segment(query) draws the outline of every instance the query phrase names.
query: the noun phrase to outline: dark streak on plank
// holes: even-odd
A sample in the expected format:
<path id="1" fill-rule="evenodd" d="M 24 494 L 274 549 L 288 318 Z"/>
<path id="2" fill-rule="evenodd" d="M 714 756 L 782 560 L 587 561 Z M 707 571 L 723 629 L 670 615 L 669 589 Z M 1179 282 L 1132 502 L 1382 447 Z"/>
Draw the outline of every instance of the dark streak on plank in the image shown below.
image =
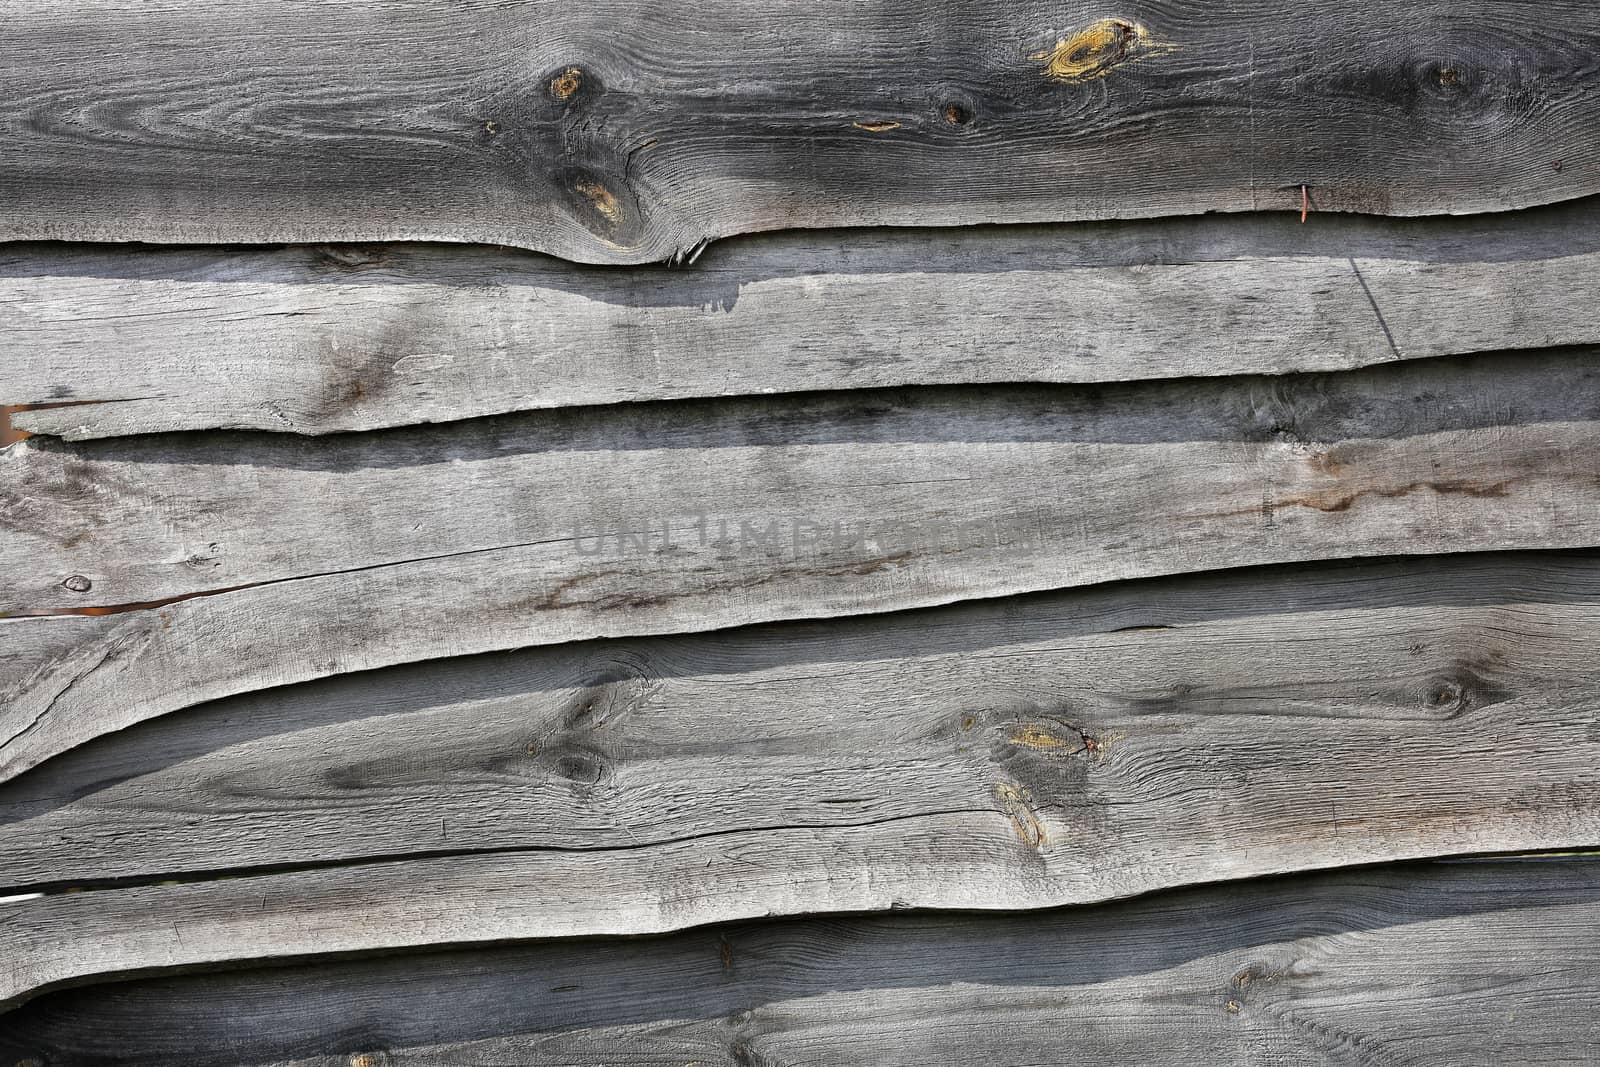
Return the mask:
<path id="1" fill-rule="evenodd" d="M 0 119 L 10 132 L 0 153 L 1 238 L 215 242 L 418 239 L 509 244 L 590 262 L 629 263 L 688 257 L 709 238 L 787 227 L 1053 221 L 1268 209 L 1299 212 L 1304 187 L 1315 210 L 1408 214 L 1487 212 L 1553 202 L 1600 191 L 1600 102 L 1594 93 L 1600 14 L 1588 0 L 1305 1 L 1288 20 L 1278 1 L 1135 0 L 1112 8 L 963 0 L 931 10 L 908 0 L 818 0 L 802 12 L 774 0 L 747 0 L 735 10 L 680 8 L 669 14 L 646 0 L 346 3 L 309 0 L 249 6 L 205 0 L 157 9 L 124 1 L 21 0 L 12 4 L 0 50 Z"/>

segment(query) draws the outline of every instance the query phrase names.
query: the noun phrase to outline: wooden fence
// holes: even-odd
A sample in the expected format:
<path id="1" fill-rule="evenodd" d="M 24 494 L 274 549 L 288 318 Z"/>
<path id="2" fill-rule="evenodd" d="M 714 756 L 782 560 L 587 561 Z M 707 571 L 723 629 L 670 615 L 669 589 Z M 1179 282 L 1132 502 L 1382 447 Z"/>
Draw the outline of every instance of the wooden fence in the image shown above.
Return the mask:
<path id="1" fill-rule="evenodd" d="M 1589 1064 L 1600 1061 L 1600 800 L 1600 8 L 1570 0 L 1069 3 L 743 0 L 733 5 L 386 0 L 255 3 L 13 0 L 0 39 L 0 396 L 22 436 L 0 456 L 0 1065 L 831 1064 Z"/>

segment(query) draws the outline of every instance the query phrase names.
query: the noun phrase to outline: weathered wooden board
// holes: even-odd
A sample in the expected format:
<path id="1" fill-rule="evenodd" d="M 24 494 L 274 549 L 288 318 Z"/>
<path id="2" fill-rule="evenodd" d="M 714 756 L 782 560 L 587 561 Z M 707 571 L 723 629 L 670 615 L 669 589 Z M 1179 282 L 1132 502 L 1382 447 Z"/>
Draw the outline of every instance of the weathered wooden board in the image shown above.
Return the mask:
<path id="1" fill-rule="evenodd" d="M 1155 222 L 933 231 L 865 230 L 741 239 L 716 247 L 690 269 L 595 270 L 516 252 L 456 246 L 343 246 L 270 250 L 177 249 L 109 252 L 93 246 L 19 245 L 0 255 L 0 401 L 48 407 L 19 415 L 21 427 L 73 438 L 220 427 L 325 433 L 571 405 L 808 390 L 992 382 L 1076 382 L 1345 369 L 1405 358 L 1600 342 L 1600 200 L 1521 213 L 1419 220 L 1324 216 L 1303 227 L 1292 216 L 1206 217 Z"/>
<path id="2" fill-rule="evenodd" d="M 1537 848 L 1600 840 L 1600 795 L 1590 795 L 1600 755 L 1600 689 L 1592 654 L 1600 642 L 1600 554 L 1527 553 L 1235 571 L 848 620 L 780 624 L 701 635 L 591 642 L 417 665 L 232 698 L 92 743 L 0 788 L 0 894 L 100 882 L 430 854 L 522 849 L 616 849 L 619 862 L 647 868 L 653 850 L 683 839 L 791 828 L 880 839 L 872 870 L 906 862 L 896 843 L 920 818 L 992 810 L 984 856 L 1004 856 L 1023 830 L 1044 856 L 1056 893 L 1116 894 L 1127 886 L 1218 878 L 1238 868 L 1282 870 L 1410 855 Z M 787 866 L 805 884 L 832 865 L 827 853 L 798 852 Z"/>
<path id="3" fill-rule="evenodd" d="M 1586 351 L 1414 362 L 1325 377 L 1144 383 L 1140 386 L 929 391 L 593 409 L 312 441 L 280 435 L 148 438 L 94 444 L 31 439 L 0 453 L 1 610 L 20 614 L 190 598 L 128 613 L 94 640 L 0 680 L 0 774 L 7 778 L 83 740 L 193 703 L 246 690 L 417 659 L 602 636 L 704 630 L 749 622 L 862 613 L 1218 567 L 1383 554 L 1592 546 L 1600 532 L 1600 376 Z M 66 625 L 45 615 L 33 627 Z"/>
<path id="4" fill-rule="evenodd" d="M 0 864 L 7 893 L 96 882 L 107 887 L 0 905 L 0 1000 L 61 980 L 162 967 L 511 938 L 654 932 L 729 919 L 911 907 L 1016 909 L 1104 899 L 1189 883 L 1430 855 L 1562 847 L 1600 840 L 1600 683 L 1592 672 L 1600 615 L 1600 553 L 1463 557 L 1202 576 L 843 622 L 778 625 L 710 635 L 567 646 L 347 678 L 224 702 L 89 745 L 0 789 Z"/>
<path id="5" fill-rule="evenodd" d="M 0 243 L 0 312 L 0 398 L 42 435 L 0 452 L 0 1063 L 209 1062 L 374 1067 L 403 1062 L 1589 1063 L 1600 1040 L 1600 866 L 1574 861 L 1305 872 L 1405 860 L 1600 844 L 1600 232 L 1600 8 L 1573 0 L 1131 2 L 1130 6 L 753 0 L 700 12 L 633 0 L 286 0 L 276 3 L 14 0 L 0 37 Z M 77 241 L 192 243 L 112 252 Z"/>
<path id="6" fill-rule="evenodd" d="M 1600 877 L 1592 860 L 1417 865 L 1163 894 L 1135 902 L 1026 915 L 896 916 L 740 924 L 660 938 L 563 942 L 152 979 L 55 992 L 0 1019 L 0 1055 L 26 1063 L 294 1067 L 478 1064 L 625 1064 L 629 1065 L 884 1064 L 1104 1065 L 1327 1064 L 1589 1065 L 1600 1038 Z"/>
<path id="7" fill-rule="evenodd" d="M 156 6 L 123 0 L 12 0 L 1 50 L 0 238 L 209 242 L 421 239 L 512 244 L 592 262 L 634 263 L 684 256 L 708 239 L 740 232 L 833 225 L 1054 221 L 1272 208 L 1299 211 L 1304 185 L 1317 209 L 1401 214 L 1458 213 L 1525 207 L 1600 191 L 1600 102 L 1593 58 L 1600 53 L 1600 12 L 1586 0 L 1306 0 L 1289 19 L 1278 1 L 1137 0 L 1111 7 L 1018 0 L 927 5 L 906 0 L 818 0 L 801 11 L 783 0 L 667 11 L 647 0 L 609 0 L 591 5 L 483 0 L 303 0 L 248 6 L 211 0 Z"/>

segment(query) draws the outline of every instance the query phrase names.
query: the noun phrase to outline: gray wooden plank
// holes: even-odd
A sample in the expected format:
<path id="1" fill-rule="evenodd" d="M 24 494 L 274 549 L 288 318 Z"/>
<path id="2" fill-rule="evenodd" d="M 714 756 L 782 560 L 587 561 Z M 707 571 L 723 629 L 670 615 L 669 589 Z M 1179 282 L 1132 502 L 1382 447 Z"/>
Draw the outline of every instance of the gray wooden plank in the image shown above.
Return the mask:
<path id="1" fill-rule="evenodd" d="M 958 224 L 1136 217 L 1263 208 L 1299 212 L 1305 186 L 1317 210 L 1413 215 L 1512 209 L 1599 192 L 1600 110 L 1590 74 L 1600 45 L 1600 14 L 1585 0 L 1307 0 L 1289 21 L 1276 1 L 1135 0 L 1116 9 L 1021 0 L 925 5 L 905 0 L 822 0 L 800 12 L 781 0 L 745 0 L 735 8 L 664 10 L 645 0 L 611 0 L 579 7 L 550 0 L 341 2 L 310 0 L 248 6 L 201 0 L 156 9 L 124 0 L 15 0 L 0 47 L 0 114 L 9 133 L 0 152 L 0 238 L 209 242 L 419 239 L 513 244 L 592 262 L 635 263 L 689 255 L 706 240 L 739 232 L 846 224 Z"/>
<path id="2" fill-rule="evenodd" d="M 650 939 L 565 941 L 152 979 L 55 992 L 0 1018 L 0 1048 L 9 1059 L 68 1067 L 91 1064 L 316 1067 L 386 1064 L 892 1064 L 1100 1065 L 1333 1064 L 1587 1065 L 1600 1038 L 1600 879 L 1591 860 L 1414 865 L 1165 893 L 1128 903 L 1021 915 L 906 915 L 739 924 Z"/>
<path id="3" fill-rule="evenodd" d="M 0 564 L 8 574 L 0 609 L 23 614 L 175 600 L 122 614 L 99 638 L 0 680 L 0 776 L 9 777 L 84 740 L 184 706 L 246 690 L 425 658 L 596 637 L 705 630 L 751 622 L 865 613 L 1218 567 L 1386 554 L 1591 546 L 1600 530 L 1595 424 L 1600 392 L 1589 352 L 1575 351 L 1406 363 L 1332 376 L 1146 383 L 1138 386 L 927 391 L 593 409 L 311 441 L 277 434 L 71 443 L 31 438 L 0 453 Z M 65 625 L 44 614 L 32 626 Z"/>
<path id="4" fill-rule="evenodd" d="M 0 907 L 0 998 L 76 977 L 304 954 L 530 937 L 650 933 L 745 917 L 918 908 L 1015 909 L 1089 902 L 1187 884 L 1425 856 L 1563 848 L 1600 842 L 1594 771 L 1600 751 L 1593 658 L 1600 607 L 1600 554 L 1476 556 L 1195 577 L 893 616 L 540 650 L 351 678 L 218 704 L 88 746 L 0 790 L 0 890 L 53 894 Z"/>
<path id="5" fill-rule="evenodd" d="M 18 415 L 22 428 L 74 438 L 219 427 L 326 433 L 572 405 L 791 391 L 978 382 L 1072 382 L 1347 369 L 1396 359 L 1600 342 L 1600 200 L 1512 214 L 1417 220 L 1327 216 L 1303 227 L 1291 216 L 1209 217 L 1065 226 L 782 234 L 727 242 L 687 269 L 594 270 L 503 249 L 403 245 L 108 251 L 98 246 L 22 245 L 0 254 L 0 401 L 47 407 Z"/>
<path id="6" fill-rule="evenodd" d="M 1262 569 L 1134 583 L 873 617 L 546 647 L 372 672 L 218 702 L 100 739 L 0 787 L 0 895 L 56 887 L 436 853 L 524 849 L 639 848 L 685 838 L 800 825 L 823 831 L 877 826 L 889 861 L 905 822 L 952 810 L 1005 809 L 1024 796 L 1060 879 L 1105 883 L 1159 866 L 1162 878 L 1195 881 L 1225 876 L 1246 852 L 1278 869 L 1412 855 L 1554 847 L 1600 840 L 1596 806 L 1582 801 L 1600 754 L 1593 723 L 1600 701 L 1590 650 L 1600 641 L 1600 555 L 1532 553 Z"/>

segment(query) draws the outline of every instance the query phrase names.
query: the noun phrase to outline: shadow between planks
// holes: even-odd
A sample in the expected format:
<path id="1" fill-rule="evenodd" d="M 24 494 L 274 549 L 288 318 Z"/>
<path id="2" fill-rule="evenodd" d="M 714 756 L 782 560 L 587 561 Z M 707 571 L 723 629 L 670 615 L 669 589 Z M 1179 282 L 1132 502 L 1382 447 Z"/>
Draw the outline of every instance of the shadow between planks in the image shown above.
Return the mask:
<path id="1" fill-rule="evenodd" d="M 1600 875 L 1593 860 L 1421 864 L 1197 888 L 1092 908 L 1000 915 L 895 915 L 738 924 L 649 939 L 585 939 L 143 980 L 54 992 L 0 1018 L 0 1059 L 61 1067 L 184 1063 L 193 1067 L 362 1067 L 496 1063 L 657 1065 L 1051 1063 L 1193 1067 L 1212 1064 L 1587 1065 L 1600 1038 Z"/>
<path id="2" fill-rule="evenodd" d="M 546 647 L 354 675 L 229 699 L 103 737 L 0 787 L 0 890 L 50 895 L 1 904 L 0 1005 L 70 982 L 171 969 L 464 942 L 658 932 L 735 919 L 907 908 L 1008 910 L 1097 901 L 1194 883 L 1426 856 L 1553 849 L 1600 842 L 1594 773 L 1600 742 L 1593 657 L 1600 612 L 1600 553 L 1519 552 L 1224 571 L 880 616 Z"/>

